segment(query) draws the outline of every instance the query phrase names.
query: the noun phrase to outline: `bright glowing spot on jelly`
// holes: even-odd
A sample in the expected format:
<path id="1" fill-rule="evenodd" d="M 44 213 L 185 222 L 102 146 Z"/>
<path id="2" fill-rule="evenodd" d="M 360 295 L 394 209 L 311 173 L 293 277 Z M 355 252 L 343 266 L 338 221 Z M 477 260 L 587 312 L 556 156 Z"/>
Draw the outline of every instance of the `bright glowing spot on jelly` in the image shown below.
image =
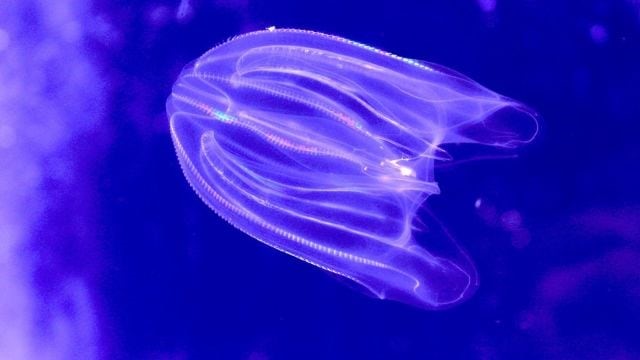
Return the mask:
<path id="1" fill-rule="evenodd" d="M 242 35 L 214 48 L 183 69 L 167 102 L 172 137 L 185 175 L 199 196 L 220 216 L 240 230 L 262 242 L 323 269 L 350 279 L 376 296 L 431 309 L 451 306 L 470 296 L 477 285 L 474 266 L 464 252 L 437 225 L 415 215 L 427 197 L 440 191 L 434 177 L 434 162 L 449 158 L 445 145 L 452 143 L 471 143 L 510 148 L 529 142 L 537 131 L 536 114 L 515 101 L 502 96 L 447 68 L 404 58 L 342 38 L 309 31 L 272 29 Z"/>
<path id="2" fill-rule="evenodd" d="M 405 167 L 401 167 L 400 170 L 402 175 L 407 176 L 413 176 L 414 174 L 413 170 L 411 168 Z"/>

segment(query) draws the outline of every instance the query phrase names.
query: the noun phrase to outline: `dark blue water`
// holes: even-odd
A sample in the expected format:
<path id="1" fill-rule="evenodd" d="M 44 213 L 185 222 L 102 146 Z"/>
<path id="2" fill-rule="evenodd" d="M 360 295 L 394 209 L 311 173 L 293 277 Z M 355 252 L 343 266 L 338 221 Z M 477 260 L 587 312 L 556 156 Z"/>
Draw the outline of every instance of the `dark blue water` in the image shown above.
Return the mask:
<path id="1" fill-rule="evenodd" d="M 38 196 L 48 199 L 41 216 L 24 226 L 34 230 L 27 243 L 34 254 L 26 278 L 33 286 L 37 320 L 43 323 L 37 339 L 48 339 L 59 331 L 90 336 L 70 340 L 55 358 L 83 358 L 83 346 L 93 350 L 87 357 L 133 359 L 640 359 L 640 142 L 638 136 L 640 129 L 640 4 L 632 0 L 590 1 L 333 1 L 196 0 L 190 1 L 136 1 L 96 2 L 83 8 L 92 15 L 77 22 L 84 34 L 77 54 L 55 53 L 62 58 L 88 58 L 96 75 L 92 92 L 82 85 L 68 93 L 56 91 L 66 79 L 48 81 L 40 94 L 63 93 L 53 106 L 77 105 L 64 117 L 67 130 L 76 128 L 90 119 L 102 119 L 88 130 L 78 131 L 47 159 L 66 159 L 60 166 L 38 165 L 44 181 Z M 471 161 L 440 163 L 435 175 L 443 193 L 430 197 L 426 203 L 473 259 L 480 278 L 480 288 L 467 302 L 443 311 L 427 311 L 366 296 L 334 276 L 266 246 L 226 224 L 197 197 L 182 174 L 168 131 L 165 101 L 183 65 L 232 36 L 271 26 L 308 29 L 342 36 L 410 58 L 438 63 L 459 71 L 495 91 L 526 103 L 542 116 L 537 140 L 519 150 L 517 158 L 474 158 L 463 148 L 452 146 L 449 152 Z M 28 26 L 5 21 L 5 29 L 26 29 L 23 38 L 56 39 L 63 35 L 49 33 L 42 6 L 14 5 Z M 69 278 L 82 279 L 89 304 L 83 312 L 65 302 Z M 53 312 L 74 318 L 76 326 L 56 328 Z M 36 349 L 33 332 L 15 332 L 26 340 L 25 348 Z M 49 80 L 68 60 L 46 69 Z M 52 175 L 67 168 L 71 174 L 60 180 Z M 27 144 L 11 157 L 29 152 Z"/>

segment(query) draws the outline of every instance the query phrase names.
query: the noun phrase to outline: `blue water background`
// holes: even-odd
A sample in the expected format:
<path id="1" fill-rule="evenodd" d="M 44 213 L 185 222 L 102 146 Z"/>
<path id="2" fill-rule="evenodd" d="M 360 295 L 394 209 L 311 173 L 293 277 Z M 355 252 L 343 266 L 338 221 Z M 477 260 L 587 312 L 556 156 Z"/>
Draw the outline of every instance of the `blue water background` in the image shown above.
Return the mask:
<path id="1" fill-rule="evenodd" d="M 607 255 L 623 247 L 638 247 L 638 229 L 629 234 L 592 223 L 598 221 L 629 227 L 640 222 L 638 202 L 640 85 L 637 9 L 621 2 L 541 2 L 500 2 L 493 13 L 472 2 L 319 2 L 249 2 L 244 8 L 196 4 L 183 23 L 170 23 L 150 34 L 143 6 L 112 10 L 111 15 L 127 28 L 124 46 L 104 60 L 124 81 L 114 93 L 112 115 L 116 136 L 101 175 L 107 182 L 101 192 L 109 262 L 118 268 L 109 274 L 104 290 L 124 354 L 183 354 L 187 357 L 230 359 L 384 359 L 475 358 L 480 359 L 615 358 L 616 351 L 640 356 L 638 279 L 619 280 L 605 268 Z M 339 35 L 409 57 L 445 64 L 500 92 L 529 104 L 543 116 L 540 137 L 516 159 L 476 161 L 452 166 L 437 174 L 443 195 L 429 199 L 447 226 L 476 262 L 482 287 L 469 302 L 448 311 L 428 312 L 364 297 L 319 270 L 260 244 L 222 222 L 195 196 L 180 172 L 167 132 L 147 130 L 165 123 L 163 103 L 182 65 L 235 34 L 269 26 L 303 28 Z M 519 214 L 526 232 L 523 245 L 499 224 L 501 215 L 510 211 Z M 574 273 L 594 262 L 598 268 L 585 279 Z M 593 37 L 598 25 L 606 29 L 606 42 Z M 482 207 L 496 213 L 482 222 Z M 478 198 L 485 202 L 479 210 L 473 205 Z"/>
<path id="2" fill-rule="evenodd" d="M 29 245 L 31 270 L 28 279 L 37 308 L 33 331 L 16 335 L 47 340 L 61 331 L 93 335 L 66 343 L 69 352 L 56 353 L 50 358 L 73 358 L 157 359 L 640 359 L 640 140 L 640 4 L 635 0 L 585 1 L 494 1 L 490 0 L 416 1 L 187 0 L 179 1 L 96 1 L 86 8 L 92 20 L 77 23 L 85 31 L 80 54 L 96 68 L 96 96 L 79 89 L 60 100 L 59 107 L 80 106 L 76 116 L 67 116 L 70 130 L 91 119 L 101 119 L 64 143 L 64 157 L 74 173 L 64 185 L 47 177 L 52 170 L 43 165 L 42 197 L 50 200 L 33 225 Z M 473 159 L 474 150 L 451 148 L 471 161 L 441 165 L 435 172 L 443 194 L 428 198 L 428 204 L 477 265 L 481 287 L 469 301 L 445 311 L 431 312 L 367 297 L 331 275 L 249 238 L 220 219 L 197 197 L 182 175 L 168 131 L 165 101 L 182 66 L 234 35 L 271 26 L 309 29 L 345 37 L 407 57 L 438 63 L 459 71 L 491 89 L 528 104 L 542 116 L 539 137 L 511 159 Z M 56 37 L 39 31 L 47 16 L 30 11 L 38 5 L 19 5 L 24 39 Z M 61 300 L 68 278 L 82 279 L 89 302 L 83 313 Z M 56 327 L 51 308 L 70 315 L 78 330 Z M 16 129 L 33 120 L 26 115 Z M 30 98 L 22 95 L 17 103 L 28 103 Z M 10 46 L 30 46 L 13 41 Z"/>

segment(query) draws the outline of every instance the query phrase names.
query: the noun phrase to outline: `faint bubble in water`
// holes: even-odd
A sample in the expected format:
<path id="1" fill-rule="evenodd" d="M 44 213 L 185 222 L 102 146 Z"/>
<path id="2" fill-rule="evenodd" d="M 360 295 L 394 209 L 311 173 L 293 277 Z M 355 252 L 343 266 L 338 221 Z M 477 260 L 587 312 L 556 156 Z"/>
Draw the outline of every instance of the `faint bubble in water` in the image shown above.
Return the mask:
<path id="1" fill-rule="evenodd" d="M 190 19 L 193 14 L 193 7 L 191 3 L 191 0 L 181 0 L 177 10 L 176 13 L 176 18 L 181 21 L 186 21 Z"/>
<path id="2" fill-rule="evenodd" d="M 224 219 L 253 238 L 324 269 L 351 279 L 378 297 L 391 299 L 426 308 L 437 309 L 455 304 L 470 296 L 477 285 L 475 269 L 468 257 L 448 235 L 434 226 L 426 226 L 430 231 L 416 240 L 416 213 L 428 196 L 441 192 L 434 178 L 434 161 L 450 158 L 445 150 L 446 144 L 479 144 L 510 149 L 529 142 L 537 132 L 536 114 L 517 102 L 490 91 L 465 76 L 441 66 L 405 58 L 342 38 L 308 31 L 271 29 L 242 35 L 212 49 L 183 70 L 167 103 L 172 136 L 184 173 L 199 196 Z"/>
<path id="3" fill-rule="evenodd" d="M 160 26 L 164 25 L 169 21 L 171 17 L 171 13 L 169 8 L 165 6 L 157 6 L 149 11 L 148 15 L 148 19 L 149 23 L 156 26 Z"/>
<path id="4" fill-rule="evenodd" d="M 605 27 L 599 24 L 596 24 L 591 27 L 590 32 L 591 37 L 594 42 L 598 44 L 601 44 L 607 41 L 608 37 L 608 35 L 607 31 Z"/>
<path id="5" fill-rule="evenodd" d="M 520 213 L 516 210 L 510 210 L 503 213 L 500 218 L 502 225 L 505 230 L 514 230 L 520 228 L 522 223 L 522 219 Z"/>
<path id="6" fill-rule="evenodd" d="M 477 2 L 482 11 L 488 13 L 495 11 L 496 5 L 496 0 L 477 0 Z"/>

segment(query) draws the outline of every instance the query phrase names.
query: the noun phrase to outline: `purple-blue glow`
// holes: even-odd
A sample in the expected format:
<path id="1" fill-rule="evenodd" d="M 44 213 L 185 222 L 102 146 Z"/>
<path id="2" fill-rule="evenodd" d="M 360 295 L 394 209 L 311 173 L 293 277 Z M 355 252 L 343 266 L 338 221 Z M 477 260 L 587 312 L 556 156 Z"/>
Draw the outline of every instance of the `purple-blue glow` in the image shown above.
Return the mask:
<path id="1" fill-rule="evenodd" d="M 103 82 L 93 60 L 86 52 L 85 42 L 89 36 L 88 24 L 93 18 L 87 3 L 75 0 L 47 1 L 11 1 L 3 1 L 0 13 L 0 177 L 0 359 L 44 359 L 99 358 L 99 353 L 107 355 L 107 349 L 99 349 L 103 335 L 100 326 L 93 274 L 98 273 L 97 255 L 89 249 L 95 249 L 97 241 L 91 225 L 95 220 L 93 185 L 83 177 L 102 149 L 97 141 L 88 146 L 82 139 L 88 139 L 99 124 L 104 111 Z"/>
<path id="2" fill-rule="evenodd" d="M 232 359 L 249 360 L 380 359 L 620 359 L 640 359 L 640 161 L 638 85 L 640 81 L 640 0 L 576 2 L 475 0 L 466 2 L 403 1 L 321 1 L 191 0 L 122 2 L 70 0 L 6 0 L 0 7 L 0 359 Z M 233 138 L 225 144 L 238 159 L 264 143 L 263 158 L 305 159 L 304 177 L 290 176 L 298 168 L 283 160 L 283 186 L 272 188 L 278 196 L 290 181 L 321 184 L 369 185 L 358 201 L 318 197 L 309 199 L 290 191 L 291 202 L 272 195 L 269 204 L 336 220 L 393 242 L 403 220 L 411 223 L 409 239 L 428 254 L 421 263 L 394 264 L 429 279 L 422 265 L 437 257 L 463 268 L 478 290 L 464 293 L 467 300 L 444 311 L 424 311 L 425 302 L 411 292 L 401 293 L 378 272 L 326 259 L 326 265 L 387 289 L 414 306 L 362 296 L 351 288 L 374 294 L 353 282 L 264 245 L 215 215 L 193 192 L 180 169 L 166 113 L 166 100 L 184 65 L 231 37 L 272 26 L 307 28 L 356 40 L 414 59 L 423 59 L 453 67 L 491 90 L 527 104 L 544 116 L 538 136 L 524 147 L 493 147 L 479 125 L 464 133 L 470 138 L 466 144 L 417 133 L 415 124 L 437 125 L 455 120 L 443 102 L 430 113 L 375 84 L 377 72 L 358 73 L 359 64 L 375 65 L 386 58 L 385 73 L 408 74 L 390 56 L 304 35 L 304 46 L 358 61 L 280 56 L 272 48 L 284 42 L 259 37 L 241 38 L 210 52 L 217 60 L 230 44 L 244 44 L 254 52 L 232 70 L 242 82 L 256 84 L 256 66 L 270 65 L 260 79 L 271 88 L 285 77 L 283 64 L 303 71 L 277 90 L 312 94 L 304 99 L 345 114 L 339 118 L 267 94 L 209 81 L 232 98 L 237 110 L 197 97 L 203 117 L 192 138 L 200 139 L 213 120 L 215 136 L 253 135 L 234 127 L 240 110 L 249 115 L 271 113 L 259 118 L 284 135 L 260 140 Z M 300 133 L 330 149 L 346 151 L 345 158 L 355 160 L 408 158 L 421 141 L 374 148 L 359 133 L 355 122 L 380 138 L 430 141 L 436 154 L 422 153 L 386 172 L 350 168 L 348 160 L 325 159 L 326 169 L 317 170 L 322 157 L 296 153 L 290 148 Z M 227 189 L 226 196 L 256 214 L 319 244 L 355 248 L 363 258 L 385 243 L 338 238 L 338 230 L 303 221 L 285 223 L 274 209 L 254 205 L 210 170 L 207 186 Z M 434 70 L 431 81 L 418 69 L 406 77 L 425 84 L 419 90 L 463 91 L 451 84 L 462 77 L 437 65 L 415 62 Z M 487 121 L 522 135 L 532 123 L 513 101 Z M 358 223 L 355 210 L 348 214 L 321 212 L 323 203 L 339 201 L 361 212 L 390 214 L 382 219 Z M 386 131 L 353 97 L 377 109 L 382 105 L 405 130 Z M 268 184 L 250 176 L 246 192 L 264 200 Z M 399 191 L 394 198 L 391 184 L 432 183 L 434 190 Z M 223 169 L 229 179 L 238 171 L 267 172 L 268 168 L 244 163 Z M 430 286 L 454 295 L 457 283 L 443 280 Z M 463 94 L 475 105 L 489 90 Z M 280 245 L 287 243 L 262 229 L 262 239 Z M 359 86 L 349 98 L 344 78 Z M 297 254 L 305 259 L 319 256 L 300 247 Z M 416 171 L 417 165 L 433 170 L 432 178 Z M 230 159 L 223 153 L 208 152 L 210 159 Z M 370 205 L 385 199 L 389 206 L 377 210 Z M 453 127 L 441 132 L 454 136 L 462 129 Z M 331 86 L 320 86 L 319 76 L 329 79 Z M 283 120 L 303 130 L 285 129 Z M 338 135 L 326 139 L 331 124 Z M 414 199 L 415 211 L 402 204 Z M 385 184 L 373 175 L 387 174 Z"/>
<path id="3" fill-rule="evenodd" d="M 259 241 L 324 269 L 351 279 L 377 296 L 431 309 L 449 306 L 467 298 L 477 286 L 475 268 L 463 250 L 444 232 L 428 226 L 422 235 L 416 213 L 429 196 L 441 192 L 434 176 L 434 162 L 448 160 L 447 144 L 476 144 L 509 149 L 529 142 L 537 133 L 536 114 L 516 101 L 508 99 L 447 68 L 402 57 L 342 38 L 309 31 L 272 29 L 241 35 L 209 51 L 183 70 L 167 103 L 173 140 L 186 177 L 200 197 L 222 218 Z"/>

